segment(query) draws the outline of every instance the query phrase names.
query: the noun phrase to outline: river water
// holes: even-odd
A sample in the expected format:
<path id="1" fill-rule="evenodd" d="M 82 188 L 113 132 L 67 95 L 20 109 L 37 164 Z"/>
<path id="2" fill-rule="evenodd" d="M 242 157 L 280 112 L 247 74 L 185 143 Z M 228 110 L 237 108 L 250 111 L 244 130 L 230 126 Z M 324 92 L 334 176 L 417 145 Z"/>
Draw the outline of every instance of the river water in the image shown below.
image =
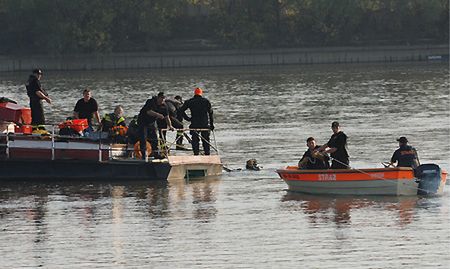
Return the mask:
<path id="1" fill-rule="evenodd" d="M 223 161 L 234 172 L 224 172 L 222 177 L 191 181 L 159 182 L 50 182 L 44 183 L 22 182 L 0 184 L 0 268 L 52 268 L 290 268 L 449 268 L 450 222 L 450 196 L 449 187 L 441 198 L 401 197 L 316 196 L 287 192 L 285 183 L 277 177 L 274 169 L 296 163 L 306 149 L 306 138 L 314 135 L 319 144 L 326 142 L 331 135 L 330 123 L 336 119 L 349 137 L 349 151 L 353 168 L 381 167 L 380 162 L 389 160 L 397 146 L 396 137 L 405 136 L 418 151 L 422 163 L 434 162 L 449 170 L 450 137 L 449 132 L 449 69 L 447 64 L 426 63 L 422 64 L 319 65 L 291 67 L 206 69 L 158 71 L 148 70 L 86 72 L 45 72 L 42 82 L 53 100 L 53 106 L 44 105 L 49 122 L 58 122 L 69 116 L 84 87 L 91 87 L 102 114 L 111 112 L 116 104 L 123 104 L 127 117 L 136 114 L 147 98 L 163 90 L 168 96 L 181 95 L 186 99 L 190 97 L 194 88 L 200 86 L 213 105 L 216 121 L 215 133 Z M 0 78 L 0 94 L 24 104 L 28 102 L 23 84 L 28 73 L 1 73 Z M 249 158 L 256 158 L 262 167 L 261 172 L 240 170 Z"/>

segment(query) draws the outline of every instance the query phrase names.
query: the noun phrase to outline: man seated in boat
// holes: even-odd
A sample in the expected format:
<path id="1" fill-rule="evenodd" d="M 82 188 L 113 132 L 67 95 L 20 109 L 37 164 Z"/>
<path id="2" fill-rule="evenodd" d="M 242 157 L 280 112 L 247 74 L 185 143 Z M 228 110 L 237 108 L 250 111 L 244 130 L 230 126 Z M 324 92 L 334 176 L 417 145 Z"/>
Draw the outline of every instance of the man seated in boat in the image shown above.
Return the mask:
<path id="1" fill-rule="evenodd" d="M 316 141 L 313 137 L 309 137 L 306 141 L 306 146 L 307 144 L 308 149 L 304 154 L 300 161 L 299 160 L 298 167 L 300 169 L 329 169 L 330 165 L 329 164 L 329 157 L 325 154 L 320 153 L 316 150 L 321 147 L 318 145 L 316 145 Z"/>
<path id="2" fill-rule="evenodd" d="M 392 164 L 397 163 L 397 167 L 411 167 L 414 169 L 418 167 L 419 165 L 419 160 L 418 155 L 416 149 L 409 145 L 408 146 L 408 141 L 406 137 L 400 137 L 400 138 L 396 140 L 399 142 L 399 149 L 396 150 L 393 155 L 389 164 L 390 165 L 394 165 Z"/>
<path id="3" fill-rule="evenodd" d="M 115 108 L 113 113 L 105 114 L 101 122 L 103 132 L 108 132 L 109 136 L 114 143 L 126 143 L 126 139 L 127 127 L 124 116 L 123 118 L 124 111 L 123 106 L 119 105 L 115 107 Z"/>

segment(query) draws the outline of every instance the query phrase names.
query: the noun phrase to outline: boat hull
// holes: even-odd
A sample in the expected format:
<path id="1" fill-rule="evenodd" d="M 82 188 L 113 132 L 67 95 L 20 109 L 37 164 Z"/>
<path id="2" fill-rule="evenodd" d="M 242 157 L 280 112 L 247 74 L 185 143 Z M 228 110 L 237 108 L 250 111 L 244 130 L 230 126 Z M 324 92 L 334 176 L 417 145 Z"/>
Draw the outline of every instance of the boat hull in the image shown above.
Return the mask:
<path id="1" fill-rule="evenodd" d="M 57 179 L 70 180 L 74 179 L 81 180 L 85 179 L 94 180 L 112 180 L 116 179 L 127 180 L 166 180 L 169 174 L 171 167 L 168 162 L 118 161 L 99 162 L 95 161 L 69 160 L 26 160 L 22 159 L 18 160 L 10 159 L 10 160 L 0 160 L 0 181 L 19 180 L 52 180 Z"/>
<path id="2" fill-rule="evenodd" d="M 0 136 L 0 180 L 17 179 L 56 179 L 60 178 L 69 179 L 129 179 L 138 180 L 143 179 L 147 180 L 151 179 L 164 180 L 216 176 L 220 176 L 222 172 L 222 164 L 219 155 L 199 156 L 186 155 L 192 152 L 182 151 L 181 155 L 170 155 L 162 160 L 150 158 L 149 163 L 132 157 L 133 146 L 122 144 L 102 143 L 83 138 L 74 137 L 56 137 L 36 135 L 10 135 L 8 136 Z"/>
<path id="3" fill-rule="evenodd" d="M 406 196 L 417 195 L 419 183 L 417 181 L 411 168 L 391 168 L 369 169 L 345 169 L 339 170 L 335 169 L 325 170 L 300 170 L 295 167 L 288 167 L 284 169 L 277 170 L 277 172 L 286 183 L 290 191 L 317 194 L 350 195 L 383 195 Z M 436 194 L 439 195 L 443 193 L 447 173 L 443 172 L 439 188 Z"/>
<path id="4" fill-rule="evenodd" d="M 186 178 L 186 179 L 198 177 L 207 177 L 220 176 L 222 173 L 223 166 L 219 156 L 217 155 L 211 155 L 207 156 L 169 156 L 168 159 L 172 167 L 171 168 L 168 179 L 181 179 Z"/>

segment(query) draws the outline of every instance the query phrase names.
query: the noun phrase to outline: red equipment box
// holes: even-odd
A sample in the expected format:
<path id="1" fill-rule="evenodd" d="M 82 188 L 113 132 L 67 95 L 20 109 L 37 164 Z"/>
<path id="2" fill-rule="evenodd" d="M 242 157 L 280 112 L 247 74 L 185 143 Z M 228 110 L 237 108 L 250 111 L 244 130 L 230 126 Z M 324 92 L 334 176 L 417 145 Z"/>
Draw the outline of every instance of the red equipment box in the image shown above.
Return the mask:
<path id="1" fill-rule="evenodd" d="M 31 124 L 31 110 L 32 109 L 21 106 L 20 105 L 8 102 L 4 102 L 6 103 L 0 103 L 0 120 L 3 121 L 9 122 L 13 122 L 17 124 Z"/>
<path id="2" fill-rule="evenodd" d="M 30 125 L 23 125 L 21 126 L 15 126 L 15 133 L 32 134 L 33 130 L 32 126 Z"/>
<path id="3" fill-rule="evenodd" d="M 62 123 L 61 123 L 57 126 L 61 129 L 66 128 L 70 128 L 78 132 L 80 132 L 88 128 L 88 124 L 87 119 L 74 119 L 72 120 L 67 120 Z"/>

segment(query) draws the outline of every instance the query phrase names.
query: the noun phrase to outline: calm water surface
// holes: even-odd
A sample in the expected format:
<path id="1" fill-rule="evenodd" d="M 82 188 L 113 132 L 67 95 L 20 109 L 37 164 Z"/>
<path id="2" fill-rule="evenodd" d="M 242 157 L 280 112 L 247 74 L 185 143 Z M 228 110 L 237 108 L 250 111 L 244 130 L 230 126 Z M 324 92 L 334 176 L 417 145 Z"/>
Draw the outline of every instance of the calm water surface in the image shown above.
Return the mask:
<path id="1" fill-rule="evenodd" d="M 46 72 L 42 82 L 54 100 L 54 105 L 45 107 L 48 121 L 58 122 L 69 116 L 84 87 L 91 87 L 103 114 L 111 112 L 116 104 L 123 104 L 128 116 L 136 114 L 147 98 L 159 91 L 165 91 L 168 96 L 181 95 L 186 99 L 190 97 L 194 87 L 201 86 L 216 111 L 216 135 L 224 163 L 230 168 L 243 168 L 247 159 L 256 158 L 263 168 L 260 172 L 244 171 L 225 172 L 222 177 L 186 182 L 58 182 L 36 183 L 24 182 L 0 184 L 0 268 L 38 267 L 51 268 L 150 268 L 337 268 L 448 268 L 450 264 L 450 193 L 448 187 L 443 197 L 428 198 L 410 197 L 366 197 L 314 196 L 287 192 L 285 183 L 279 179 L 274 169 L 296 163 L 306 148 L 305 139 L 312 135 L 322 144 L 331 136 L 330 123 L 338 119 L 349 138 L 351 165 L 356 168 L 381 167 L 380 162 L 389 160 L 397 146 L 396 137 L 406 136 L 417 149 L 422 163 L 434 162 L 449 170 L 449 65 L 439 64 L 396 65 L 336 65 L 243 69 L 209 69 L 158 71 L 153 70 L 97 72 Z M 28 103 L 23 85 L 28 73 L 1 73 L 0 78 L 0 94 L 24 104 Z"/>

